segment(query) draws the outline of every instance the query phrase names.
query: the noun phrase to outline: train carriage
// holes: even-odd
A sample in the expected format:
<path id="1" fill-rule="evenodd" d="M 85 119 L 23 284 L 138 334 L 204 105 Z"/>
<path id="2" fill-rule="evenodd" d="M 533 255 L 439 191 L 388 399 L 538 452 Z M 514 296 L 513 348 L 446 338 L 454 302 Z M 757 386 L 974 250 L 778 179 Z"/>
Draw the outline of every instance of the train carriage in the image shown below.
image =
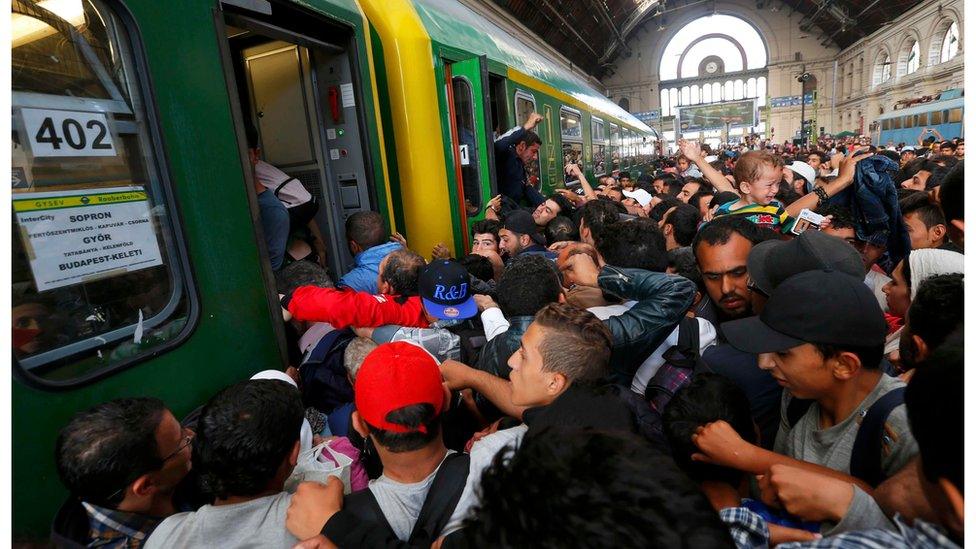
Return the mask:
<path id="1" fill-rule="evenodd" d="M 919 140 L 934 136 L 940 141 L 939 136 L 948 139 L 964 136 L 964 92 L 960 89 L 945 90 L 930 101 L 915 104 L 880 115 L 874 124 L 875 129 L 873 141 L 883 146 L 895 145 L 902 143 L 913 146 L 918 145 Z"/>
<path id="2" fill-rule="evenodd" d="M 468 247 L 468 223 L 483 216 L 486 203 L 495 192 L 492 140 L 536 110 L 545 117 L 538 130 L 544 144 L 533 173 L 544 192 L 562 186 L 565 161 L 581 161 L 589 178 L 616 169 L 642 171 L 652 158 L 656 133 L 570 73 L 460 4 L 443 0 L 326 0 L 280 1 L 12 0 L 13 317 L 14 321 L 13 454 L 13 519 L 15 539 L 42 539 L 65 492 L 54 469 L 53 450 L 57 432 L 76 411 L 112 398 L 137 395 L 159 396 L 179 417 L 225 386 L 268 367 L 284 367 L 288 360 L 276 286 L 263 236 L 245 129 L 254 126 L 263 158 L 304 183 L 321 204 L 313 222 L 326 244 L 325 263 L 337 274 L 353 265 L 343 237 L 343 220 L 356 211 L 377 210 L 423 254 L 443 240 L 458 255 Z"/>

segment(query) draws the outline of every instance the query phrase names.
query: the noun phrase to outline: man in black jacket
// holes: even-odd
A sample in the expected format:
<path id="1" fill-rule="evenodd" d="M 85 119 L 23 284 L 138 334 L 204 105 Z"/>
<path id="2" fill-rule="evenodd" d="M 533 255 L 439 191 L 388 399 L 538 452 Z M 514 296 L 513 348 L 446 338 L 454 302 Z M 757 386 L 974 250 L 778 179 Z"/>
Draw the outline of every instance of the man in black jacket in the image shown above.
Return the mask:
<path id="1" fill-rule="evenodd" d="M 532 112 L 524 124 L 509 131 L 497 139 L 494 144 L 497 170 L 497 188 L 501 194 L 520 204 L 523 198 L 530 206 L 534 207 L 544 202 L 545 198 L 539 191 L 529 184 L 527 178 L 526 165 L 536 160 L 541 143 L 539 136 L 533 130 L 544 118 L 537 113 Z"/>

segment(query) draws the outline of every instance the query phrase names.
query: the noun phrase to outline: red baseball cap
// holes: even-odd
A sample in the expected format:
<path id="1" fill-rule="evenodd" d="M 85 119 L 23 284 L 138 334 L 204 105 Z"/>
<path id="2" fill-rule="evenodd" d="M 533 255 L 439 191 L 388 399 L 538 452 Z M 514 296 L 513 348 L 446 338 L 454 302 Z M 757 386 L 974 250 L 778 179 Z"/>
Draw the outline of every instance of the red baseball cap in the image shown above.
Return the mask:
<path id="1" fill-rule="evenodd" d="M 380 345 L 366 356 L 356 376 L 354 389 L 356 410 L 365 421 L 371 426 L 395 433 L 426 432 L 426 428 L 422 425 L 415 429 L 387 421 L 387 416 L 390 412 L 407 406 L 426 403 L 432 405 L 439 416 L 443 408 L 445 398 L 439 366 L 434 357 L 421 347 L 405 342 L 394 342 Z"/>

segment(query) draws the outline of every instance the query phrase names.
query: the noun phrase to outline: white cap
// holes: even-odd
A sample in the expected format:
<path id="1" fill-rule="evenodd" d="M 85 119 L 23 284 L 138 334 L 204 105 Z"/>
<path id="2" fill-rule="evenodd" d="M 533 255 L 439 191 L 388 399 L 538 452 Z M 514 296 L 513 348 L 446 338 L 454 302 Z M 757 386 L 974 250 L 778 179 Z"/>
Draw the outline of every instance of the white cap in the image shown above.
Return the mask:
<path id="1" fill-rule="evenodd" d="M 718 160 L 718 156 L 715 155 L 705 156 L 705 162 L 710 163 L 715 161 Z"/>
<path id="2" fill-rule="evenodd" d="M 901 150 L 902 152 L 909 151 L 915 151 L 915 147 L 910 145 L 906 146 L 904 146 Z"/>
<path id="3" fill-rule="evenodd" d="M 623 190 L 623 196 L 634 199 L 639 203 L 641 207 L 646 207 L 650 202 L 653 196 L 645 190 L 640 188 L 639 188 L 632 191 Z"/>
<path id="4" fill-rule="evenodd" d="M 808 183 L 811 186 L 815 184 L 816 174 L 815 169 L 806 162 L 799 161 L 795 161 L 787 167 L 797 174 L 801 175 Z"/>

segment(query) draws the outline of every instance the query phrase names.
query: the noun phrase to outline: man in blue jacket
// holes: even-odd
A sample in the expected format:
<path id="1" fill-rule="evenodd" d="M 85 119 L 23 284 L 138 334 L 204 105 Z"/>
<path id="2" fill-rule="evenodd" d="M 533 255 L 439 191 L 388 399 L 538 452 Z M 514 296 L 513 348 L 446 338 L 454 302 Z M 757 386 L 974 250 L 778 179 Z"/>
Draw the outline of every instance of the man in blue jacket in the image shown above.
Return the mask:
<path id="1" fill-rule="evenodd" d="M 497 187 L 499 192 L 516 203 L 521 205 L 523 197 L 531 207 L 537 206 L 545 201 L 545 197 L 536 189 L 529 184 L 527 178 L 526 165 L 536 160 L 541 143 L 540 138 L 533 130 L 544 117 L 533 111 L 523 125 L 513 128 L 497 139 L 494 143 L 497 172 Z"/>
<path id="2" fill-rule="evenodd" d="M 390 242 L 384 224 L 383 218 L 379 213 L 370 211 L 362 211 L 352 214 L 346 221 L 345 227 L 346 237 L 350 253 L 354 256 L 355 267 L 338 280 L 337 287 L 347 287 L 357 291 L 378 294 L 377 278 L 381 261 L 392 252 L 400 249 L 404 246 L 397 242 Z"/>

